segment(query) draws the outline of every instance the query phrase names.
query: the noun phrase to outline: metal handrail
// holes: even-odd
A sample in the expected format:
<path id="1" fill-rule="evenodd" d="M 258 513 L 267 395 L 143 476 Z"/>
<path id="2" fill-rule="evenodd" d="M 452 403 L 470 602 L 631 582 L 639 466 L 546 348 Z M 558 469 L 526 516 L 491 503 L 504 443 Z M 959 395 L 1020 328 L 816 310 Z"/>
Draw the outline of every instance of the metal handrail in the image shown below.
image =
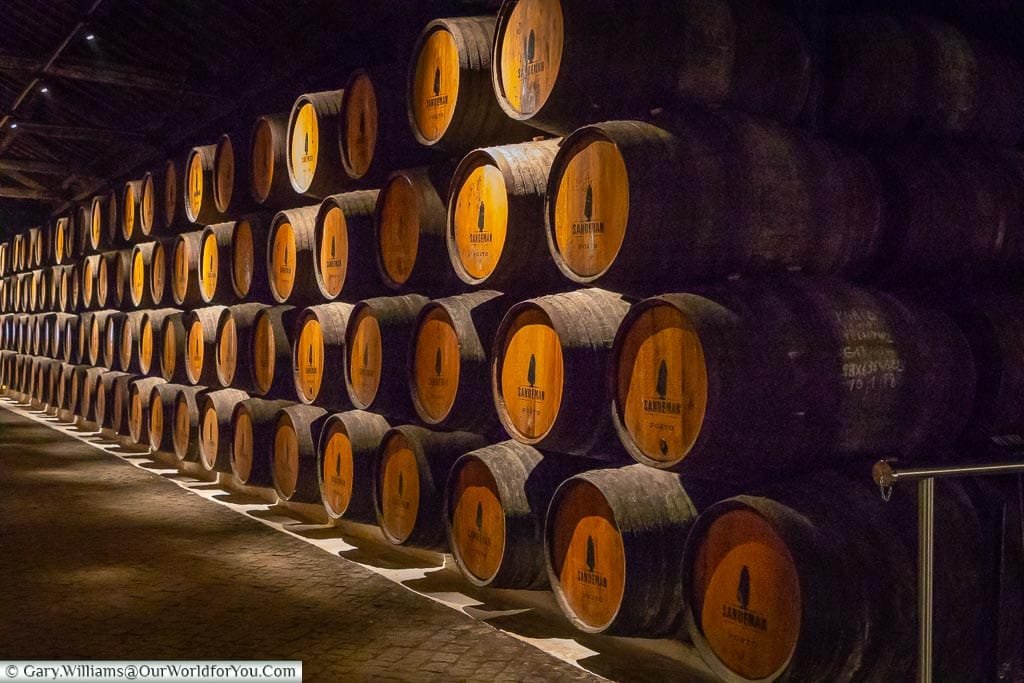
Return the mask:
<path id="1" fill-rule="evenodd" d="M 889 501 L 895 485 L 901 481 L 918 481 L 918 614 L 919 620 L 918 673 L 917 680 L 921 683 L 931 683 L 933 675 L 933 574 L 934 552 L 934 482 L 936 478 L 950 478 L 1024 473 L 1024 462 L 1010 463 L 996 463 L 900 469 L 894 469 L 889 461 L 881 460 L 872 467 L 872 478 L 880 489 L 883 500 Z"/>

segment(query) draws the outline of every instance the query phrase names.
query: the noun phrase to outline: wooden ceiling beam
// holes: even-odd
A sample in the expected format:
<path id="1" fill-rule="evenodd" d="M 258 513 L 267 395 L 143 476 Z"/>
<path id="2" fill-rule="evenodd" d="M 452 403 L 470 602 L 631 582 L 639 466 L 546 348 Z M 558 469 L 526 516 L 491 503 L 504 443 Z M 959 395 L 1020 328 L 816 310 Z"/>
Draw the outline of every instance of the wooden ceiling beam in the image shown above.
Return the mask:
<path id="1" fill-rule="evenodd" d="M 17 130 L 22 134 L 57 139 L 96 141 L 141 142 L 145 137 L 144 133 L 132 131 L 124 131 L 106 128 L 82 126 L 69 126 L 45 124 L 26 121 L 17 123 Z"/>
<path id="2" fill-rule="evenodd" d="M 69 176 L 74 172 L 68 164 L 54 162 L 24 159 L 0 158 L 0 171 L 17 171 L 49 175 Z"/>
<path id="3" fill-rule="evenodd" d="M 5 186 L 0 186 L 0 198 L 23 199 L 52 202 L 62 202 L 66 200 L 62 197 L 54 194 L 50 192 Z"/>

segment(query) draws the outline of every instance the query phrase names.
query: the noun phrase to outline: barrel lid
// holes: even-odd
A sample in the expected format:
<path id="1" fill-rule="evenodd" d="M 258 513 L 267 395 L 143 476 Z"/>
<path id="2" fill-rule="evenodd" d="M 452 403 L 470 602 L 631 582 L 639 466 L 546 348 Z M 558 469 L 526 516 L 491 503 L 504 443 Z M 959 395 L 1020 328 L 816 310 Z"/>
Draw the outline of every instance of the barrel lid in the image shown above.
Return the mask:
<path id="1" fill-rule="evenodd" d="M 208 227 L 204 231 L 201 243 L 199 265 L 199 286 L 202 297 L 205 302 L 212 302 L 216 294 L 219 271 L 219 248 L 216 233 Z"/>
<path id="2" fill-rule="evenodd" d="M 297 253 L 295 231 L 289 218 L 284 211 L 276 215 L 273 222 L 271 232 L 271 247 L 269 256 L 269 276 L 270 287 L 275 299 L 279 302 L 287 301 L 292 293 L 296 277 L 296 259 Z"/>
<path id="3" fill-rule="evenodd" d="M 186 373 L 190 382 L 194 384 L 199 382 L 203 373 L 205 358 L 205 338 L 203 324 L 199 317 L 195 316 L 188 325 L 186 333 L 186 354 L 185 361 Z"/>
<path id="4" fill-rule="evenodd" d="M 395 173 L 388 180 L 378 196 L 377 222 L 378 259 L 385 281 L 393 286 L 401 287 L 407 282 L 415 266 L 419 245 L 421 203 L 412 178 L 402 173 Z"/>
<path id="5" fill-rule="evenodd" d="M 252 341 L 252 353 L 254 368 L 254 379 L 258 390 L 264 394 L 271 389 L 275 375 L 276 361 L 276 341 L 274 337 L 273 324 L 270 316 L 265 310 L 257 313 L 254 324 L 254 329 Z"/>
<path id="6" fill-rule="evenodd" d="M 219 429 L 216 406 L 207 395 L 203 401 L 200 425 L 199 445 L 201 461 L 204 468 L 209 471 L 213 471 L 216 465 L 219 442 Z"/>
<path id="7" fill-rule="evenodd" d="M 133 238 L 138 218 L 138 202 L 139 198 L 137 192 L 139 185 L 139 181 L 129 181 L 125 183 L 122 193 L 122 203 L 123 209 L 122 213 L 121 228 L 122 235 L 126 241 Z"/>
<path id="8" fill-rule="evenodd" d="M 236 222 L 232 236 L 232 256 L 231 260 L 232 270 L 232 285 L 236 298 L 245 299 L 249 295 L 252 285 L 255 257 L 253 230 L 249 219 L 242 218 Z"/>
<path id="9" fill-rule="evenodd" d="M 354 481 L 355 465 L 352 445 L 344 420 L 333 416 L 325 424 L 321 447 L 320 487 L 322 500 L 327 513 L 333 520 L 344 516 L 350 505 L 354 486 L 359 485 Z M 364 486 L 370 482 L 359 482 Z"/>
<path id="10" fill-rule="evenodd" d="M 300 398 L 306 403 L 313 403 L 319 395 L 323 379 L 325 354 L 323 332 L 321 323 L 314 311 L 307 310 L 302 317 L 299 326 L 298 340 L 293 347 L 293 368 L 296 390 Z"/>
<path id="11" fill-rule="evenodd" d="M 141 231 L 143 235 L 150 235 L 153 229 L 155 221 L 155 181 L 153 172 L 146 172 L 142 180 L 139 203 L 139 214 Z"/>
<path id="12" fill-rule="evenodd" d="M 782 536 L 769 520 L 752 508 L 729 501 L 710 510 L 688 541 L 684 574 L 688 577 L 689 601 L 688 628 L 703 657 L 714 670 L 751 679 L 772 679 L 787 667 L 799 641 L 802 613 L 801 589 L 798 568 Z"/>
<path id="13" fill-rule="evenodd" d="M 447 418 L 451 411 L 458 393 L 461 363 L 459 336 L 451 317 L 443 305 L 433 302 L 427 304 L 419 314 L 412 347 L 412 397 L 414 406 L 419 416 L 428 424 L 439 424 Z"/>
<path id="14" fill-rule="evenodd" d="M 179 391 L 176 396 L 174 402 L 174 409 L 173 444 L 176 456 L 180 459 L 184 459 L 187 453 L 192 429 L 187 398 L 183 392 Z"/>
<path id="15" fill-rule="evenodd" d="M 688 456 L 700 435 L 708 404 L 708 370 L 701 338 L 692 321 L 680 307 L 662 298 L 652 298 L 635 305 L 624 318 L 614 341 L 610 369 L 614 400 L 613 415 L 625 447 L 640 462 L 656 466 L 672 466 Z"/>
<path id="16" fill-rule="evenodd" d="M 139 366 L 142 373 L 148 375 L 152 366 L 152 358 L 154 342 L 154 334 L 152 321 L 148 313 L 144 315 L 140 324 L 139 341 Z"/>
<path id="17" fill-rule="evenodd" d="M 624 242 L 629 216 L 629 179 L 624 159 L 617 145 L 596 127 L 584 127 L 566 138 L 555 159 L 550 173 L 546 199 L 548 243 L 557 265 L 568 277 L 578 282 L 592 282 L 605 273 L 614 262 Z"/>
<path id="18" fill-rule="evenodd" d="M 353 311 L 346 333 L 346 379 L 352 403 L 358 408 L 365 409 L 372 405 L 376 399 L 381 380 L 383 357 L 383 344 L 379 322 L 371 307 L 361 303 Z"/>
<path id="19" fill-rule="evenodd" d="M 289 120 L 288 155 L 288 169 L 290 181 L 294 190 L 300 194 L 307 192 L 313 184 L 317 168 L 319 149 L 319 126 L 318 117 L 314 104 L 304 95 L 298 98 L 293 106 Z"/>
<path id="20" fill-rule="evenodd" d="M 98 249 L 101 243 L 103 234 L 103 228 L 104 210 L 106 197 L 94 197 L 92 201 L 91 215 L 90 244 L 93 249 Z"/>
<path id="21" fill-rule="evenodd" d="M 507 235 L 509 208 L 507 189 L 503 173 L 494 163 L 493 158 L 483 150 L 477 150 L 466 156 L 456 169 L 449 205 L 447 238 L 450 258 L 457 275 L 468 284 L 482 284 L 492 275 L 501 258 Z"/>
<path id="22" fill-rule="evenodd" d="M 230 308 L 225 308 L 219 317 L 216 338 L 217 349 L 216 354 L 216 370 L 219 382 L 224 386 L 230 386 L 234 381 L 237 368 L 238 354 L 238 344 L 237 325 Z"/>
<path id="23" fill-rule="evenodd" d="M 410 84 L 410 118 L 417 137 L 426 144 L 434 144 L 445 135 L 453 119 L 458 97 L 460 81 L 460 59 L 458 46 L 454 36 L 442 23 L 434 22 L 425 29 L 415 51 L 415 63 Z"/>
<path id="24" fill-rule="evenodd" d="M 344 211 L 335 199 L 329 198 L 323 202 L 318 214 L 315 233 L 316 237 L 317 263 L 316 275 L 321 294 L 330 299 L 336 299 L 342 292 L 346 279 L 349 256 L 348 226 Z"/>
<path id="25" fill-rule="evenodd" d="M 141 305 L 144 297 L 146 284 L 145 271 L 145 258 L 139 245 L 133 248 L 131 257 L 130 284 L 129 288 L 132 304 L 137 307 Z"/>
<path id="26" fill-rule="evenodd" d="M 162 301 L 164 296 L 166 279 L 166 251 L 165 247 L 162 243 L 158 243 L 154 246 L 151 263 L 150 292 L 155 303 Z"/>
<path id="27" fill-rule="evenodd" d="M 217 209 L 222 213 L 226 213 L 230 207 L 233 197 L 236 169 L 235 153 L 230 135 L 224 134 L 218 140 L 214 154 L 214 198 Z"/>
<path id="28" fill-rule="evenodd" d="M 203 156 L 200 148 L 195 148 L 190 152 L 187 164 L 186 185 L 187 190 L 185 206 L 187 215 L 191 221 L 197 222 L 204 202 L 204 195 L 206 191 L 204 179 Z"/>
<path id="29" fill-rule="evenodd" d="M 189 283 L 189 263 L 191 259 L 190 251 L 192 246 L 188 238 L 180 234 L 175 240 L 173 254 L 173 260 L 174 264 L 171 281 L 174 300 L 179 304 L 185 301 L 188 293 Z"/>
<path id="30" fill-rule="evenodd" d="M 149 436 L 151 449 L 159 449 L 163 436 L 164 420 L 163 399 L 159 390 L 160 386 L 155 386 L 151 392 L 150 397 L 150 415 Z"/>
<path id="31" fill-rule="evenodd" d="M 415 529 L 420 503 L 420 482 L 418 458 L 414 445 L 402 431 L 394 429 L 385 434 L 381 447 L 378 488 L 380 527 L 385 537 L 393 544 L 400 545 L 409 539 Z"/>
<path id="32" fill-rule="evenodd" d="M 251 416 L 248 411 L 244 409 L 241 402 L 234 408 L 232 419 L 232 454 L 231 463 L 233 472 L 242 483 L 247 483 L 252 473 L 254 441 Z"/>
<path id="33" fill-rule="evenodd" d="M 544 107 L 557 82 L 565 42 L 564 23 L 560 0 L 521 0 L 506 5 L 511 6 L 511 12 L 502 7 L 497 25 L 493 59 L 492 78 L 499 101 L 508 115 L 519 120 L 528 119 Z"/>
<path id="34" fill-rule="evenodd" d="M 286 500 L 290 499 L 295 493 L 297 489 L 299 473 L 299 443 L 295 428 L 290 417 L 285 411 L 281 411 L 278 415 L 275 425 L 273 445 L 273 476 L 275 487 L 279 495 Z"/>
<path id="35" fill-rule="evenodd" d="M 133 441 L 139 444 L 142 434 L 144 413 L 142 401 L 143 397 L 136 387 L 134 386 L 129 389 L 129 434 Z"/>
<path id="36" fill-rule="evenodd" d="M 371 77 L 367 71 L 360 69 L 351 74 L 345 87 L 342 99 L 339 138 L 343 168 L 350 178 L 360 179 L 368 172 L 373 160 L 378 137 L 379 113 L 376 92 Z"/>
<path id="37" fill-rule="evenodd" d="M 177 337 L 177 331 L 174 324 L 175 321 L 170 317 L 164 319 L 163 324 L 161 350 L 161 371 L 164 378 L 170 380 L 175 373 L 178 353 L 177 346 L 178 342 Z"/>
<path id="38" fill-rule="evenodd" d="M 548 434 L 557 419 L 563 393 L 564 369 L 560 336 L 548 314 L 534 303 L 527 301 L 513 307 L 502 322 L 497 337 L 497 351 L 492 378 L 498 415 L 506 429 L 518 441 L 529 444 L 537 444 Z"/>
<path id="39" fill-rule="evenodd" d="M 132 316 L 127 316 L 122 323 L 120 333 L 120 341 L 118 351 L 118 358 L 122 369 L 125 370 L 130 366 L 135 338 L 135 327 Z"/>
<path id="40" fill-rule="evenodd" d="M 448 491 L 448 510 L 450 529 L 449 539 L 454 557 L 459 566 L 475 583 L 484 584 L 493 579 L 500 569 L 505 548 L 506 536 L 505 515 L 498 486 L 494 476 L 487 464 L 473 454 L 467 454 L 458 460 L 451 476 Z"/>
<path id="41" fill-rule="evenodd" d="M 272 188 L 275 169 L 275 144 L 272 125 L 268 117 L 262 116 L 256 120 L 253 130 L 251 145 L 251 158 L 250 177 L 253 196 L 256 201 L 261 204 L 266 201 Z"/>

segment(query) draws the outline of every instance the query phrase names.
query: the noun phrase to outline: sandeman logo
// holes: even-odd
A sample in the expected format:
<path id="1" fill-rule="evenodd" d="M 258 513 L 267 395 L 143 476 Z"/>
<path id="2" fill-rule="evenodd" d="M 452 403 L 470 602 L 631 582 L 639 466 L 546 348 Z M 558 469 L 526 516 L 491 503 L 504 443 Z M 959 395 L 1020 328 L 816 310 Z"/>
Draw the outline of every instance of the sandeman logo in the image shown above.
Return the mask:
<path id="1" fill-rule="evenodd" d="M 517 394 L 519 398 L 541 401 L 545 400 L 545 390 L 535 387 L 536 377 L 536 357 L 531 353 L 528 365 L 527 374 L 527 378 L 528 386 L 522 386 L 518 387 Z"/>
<path id="2" fill-rule="evenodd" d="M 435 107 L 445 105 L 448 103 L 448 94 L 441 95 L 441 73 L 438 65 L 435 69 L 433 84 L 433 97 L 428 98 L 427 103 L 427 107 Z"/>
<path id="3" fill-rule="evenodd" d="M 667 367 L 666 362 L 663 358 L 659 364 L 656 377 L 656 381 L 655 392 L 657 396 L 653 398 L 642 398 L 644 410 L 650 413 L 656 413 L 674 415 L 680 415 L 682 411 L 682 404 L 678 401 L 667 400 Z M 667 444 L 662 450 L 663 454 L 667 451 Z"/>
<path id="4" fill-rule="evenodd" d="M 594 212 L 594 202 L 592 184 L 589 180 L 588 182 L 584 198 L 583 216 L 585 220 L 572 223 L 571 231 L 573 235 L 604 234 L 604 222 L 593 220 Z"/>
<path id="5" fill-rule="evenodd" d="M 584 562 L 587 570 L 577 570 L 577 581 L 588 584 L 602 588 L 607 588 L 608 584 L 607 578 L 596 572 L 596 545 L 593 537 L 588 535 L 585 547 L 585 553 Z"/>
<path id="6" fill-rule="evenodd" d="M 543 72 L 545 68 L 545 63 L 543 60 L 539 61 L 535 61 L 536 55 L 536 42 L 535 33 L 532 28 L 524 40 L 523 53 L 527 62 L 519 67 L 517 75 L 521 79 L 529 75 L 533 75 Z"/>
<path id="7" fill-rule="evenodd" d="M 593 202 L 593 193 L 592 186 L 589 182 L 586 190 L 584 208 L 584 216 L 587 221 L 591 220 L 592 216 Z"/>
<path id="8" fill-rule="evenodd" d="M 358 133 L 359 138 L 366 138 L 366 114 L 364 110 L 360 110 Z"/>
<path id="9" fill-rule="evenodd" d="M 442 361 L 441 348 L 437 348 L 435 356 L 435 374 L 440 377 L 442 368 Z"/>
<path id="10" fill-rule="evenodd" d="M 767 618 L 749 610 L 751 588 L 749 566 L 743 565 L 738 580 L 736 596 L 737 605 L 722 605 L 722 617 L 747 628 L 767 633 L 768 625 Z"/>
<path id="11" fill-rule="evenodd" d="M 403 473 L 400 472 L 398 476 L 397 487 L 398 494 L 401 498 L 404 492 L 404 480 Z"/>
<path id="12" fill-rule="evenodd" d="M 441 75 L 439 65 L 435 70 L 433 85 L 433 93 L 435 96 L 439 95 L 440 91 Z"/>
<path id="13" fill-rule="evenodd" d="M 446 386 L 448 382 L 447 378 L 442 376 L 442 352 L 440 346 L 436 350 L 435 355 L 434 370 L 435 376 L 429 378 L 428 380 L 429 386 L 435 387 Z"/>
<path id="14" fill-rule="evenodd" d="M 335 460 L 335 476 L 339 478 L 341 477 L 341 459 L 340 454 Z"/>
<path id="15" fill-rule="evenodd" d="M 470 233 L 469 237 L 471 243 L 490 243 L 493 239 L 493 235 L 489 232 L 484 232 L 486 220 L 485 212 L 486 212 L 485 204 L 482 200 L 479 205 L 477 223 L 478 233 Z"/>
<path id="16" fill-rule="evenodd" d="M 481 530 L 483 525 L 483 518 L 482 503 L 478 502 L 476 513 L 475 523 L 478 530 Z"/>
<path id="17" fill-rule="evenodd" d="M 313 155 L 309 151 L 309 135 L 308 131 L 304 133 L 303 156 L 302 154 L 301 161 L 304 163 L 310 163 L 313 159 Z"/>
<path id="18" fill-rule="evenodd" d="M 595 545 L 592 537 L 588 536 L 586 547 L 586 553 L 585 562 L 589 571 L 593 572 L 595 568 Z"/>

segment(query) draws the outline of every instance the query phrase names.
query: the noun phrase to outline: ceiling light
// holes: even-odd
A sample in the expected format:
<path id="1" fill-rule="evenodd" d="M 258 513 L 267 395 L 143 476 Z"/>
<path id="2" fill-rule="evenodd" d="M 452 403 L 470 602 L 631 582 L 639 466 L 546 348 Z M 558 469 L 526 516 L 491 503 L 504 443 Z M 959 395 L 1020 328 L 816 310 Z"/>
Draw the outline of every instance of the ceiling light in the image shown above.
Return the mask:
<path id="1" fill-rule="evenodd" d="M 42 93 L 48 93 L 49 91 L 48 87 L 44 86 L 40 89 L 41 94 Z"/>
<path id="2" fill-rule="evenodd" d="M 91 41 L 95 39 L 95 35 L 92 33 L 90 33 L 85 36 L 85 40 L 90 41 Z"/>
<path id="3" fill-rule="evenodd" d="M 11 123 L 10 126 L 11 129 L 16 129 L 18 126 L 18 124 L 16 123 Z"/>

